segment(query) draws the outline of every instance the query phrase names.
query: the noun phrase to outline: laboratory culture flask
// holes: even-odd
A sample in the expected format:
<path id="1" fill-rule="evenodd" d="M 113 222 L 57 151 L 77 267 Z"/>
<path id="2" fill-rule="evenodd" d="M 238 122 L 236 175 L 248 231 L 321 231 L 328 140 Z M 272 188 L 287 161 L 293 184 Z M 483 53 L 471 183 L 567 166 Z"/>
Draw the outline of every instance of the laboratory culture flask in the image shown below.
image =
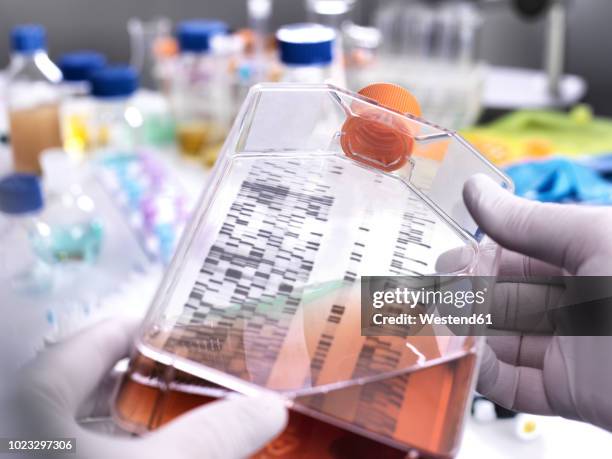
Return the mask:
<path id="1" fill-rule="evenodd" d="M 273 392 L 286 399 L 291 414 L 287 430 L 253 457 L 313 458 L 404 457 L 411 451 L 427 457 L 451 457 L 456 453 L 476 374 L 480 337 L 429 333 L 416 336 L 364 336 L 361 329 L 360 286 L 363 276 L 401 276 L 495 274 L 498 248 L 484 237 L 462 202 L 462 188 L 468 177 L 483 172 L 502 186 L 512 189 L 512 183 L 458 135 L 422 120 L 418 105 L 409 93 L 394 85 L 375 84 L 356 94 L 327 84 L 262 84 L 252 88 L 229 134 L 213 173 L 137 337 L 129 368 L 117 390 L 113 406 L 115 422 L 137 434 L 158 428 L 186 411 L 235 391 L 250 395 Z M 463 254 L 450 270 L 441 270 L 440 256 L 454 252 Z"/>

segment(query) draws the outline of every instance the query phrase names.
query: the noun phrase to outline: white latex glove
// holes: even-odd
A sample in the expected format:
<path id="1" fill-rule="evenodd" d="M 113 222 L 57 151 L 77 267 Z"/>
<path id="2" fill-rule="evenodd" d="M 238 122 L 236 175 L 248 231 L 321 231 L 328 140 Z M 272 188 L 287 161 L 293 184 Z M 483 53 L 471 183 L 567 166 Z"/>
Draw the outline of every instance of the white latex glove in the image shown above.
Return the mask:
<path id="1" fill-rule="evenodd" d="M 488 337 L 477 388 L 481 394 L 510 409 L 537 414 L 553 414 L 588 422 L 612 431 L 612 337 L 553 336 L 554 330 L 547 336 L 524 336 L 520 334 L 521 323 L 513 323 L 518 336 Z M 503 246 L 499 275 L 521 278 L 560 275 L 601 276 L 612 275 L 612 208 L 538 203 L 513 196 L 483 175 L 477 175 L 467 182 L 464 189 L 464 200 L 473 217 L 486 234 Z M 511 323 L 516 311 L 543 310 L 564 292 L 560 285 L 540 285 L 519 281 L 511 285 L 498 284 L 495 290 L 494 313 Z"/>
<path id="2" fill-rule="evenodd" d="M 256 398 L 238 397 L 213 403 L 191 411 L 152 433 L 140 438 L 120 438 L 103 435 L 86 430 L 75 422 L 76 416 L 100 415 L 100 407 L 108 413 L 108 398 L 103 405 L 85 402 L 97 394 L 101 382 L 118 360 L 127 356 L 136 327 L 123 319 L 103 322 L 82 332 L 68 341 L 55 345 L 44 352 L 21 372 L 18 410 L 22 423 L 20 431 L 22 438 L 44 439 L 53 437 L 70 438 L 76 437 L 76 453 L 67 456 L 105 459 L 112 458 L 182 459 L 191 458 L 244 458 L 257 451 L 284 429 L 287 419 L 287 412 L 282 401 L 274 396 Z"/>

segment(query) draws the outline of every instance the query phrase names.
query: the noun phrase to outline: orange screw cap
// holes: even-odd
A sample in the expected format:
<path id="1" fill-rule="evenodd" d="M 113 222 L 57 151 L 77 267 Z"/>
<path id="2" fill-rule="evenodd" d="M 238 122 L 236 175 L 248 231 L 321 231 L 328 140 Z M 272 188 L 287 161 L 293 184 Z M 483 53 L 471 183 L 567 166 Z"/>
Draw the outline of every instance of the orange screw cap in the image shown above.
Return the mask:
<path id="1" fill-rule="evenodd" d="M 355 115 L 350 116 L 344 123 L 341 133 L 341 145 L 344 152 L 347 156 L 359 162 L 388 172 L 396 170 L 405 165 L 411 153 L 414 142 L 410 130 L 409 122 L 405 121 L 400 117 L 391 117 L 374 108 L 365 109 L 354 107 Z M 388 109 L 402 114 L 421 115 L 421 109 L 416 99 L 410 92 L 399 86 L 387 83 L 377 83 L 364 88 L 358 93 L 375 101 L 380 105 Z"/>

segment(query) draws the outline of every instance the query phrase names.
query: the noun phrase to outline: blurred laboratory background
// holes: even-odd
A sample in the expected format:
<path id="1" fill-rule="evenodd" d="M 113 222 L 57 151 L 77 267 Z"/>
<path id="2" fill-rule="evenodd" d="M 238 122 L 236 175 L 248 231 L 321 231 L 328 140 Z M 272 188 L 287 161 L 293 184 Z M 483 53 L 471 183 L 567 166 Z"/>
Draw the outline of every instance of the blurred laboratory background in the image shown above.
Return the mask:
<path id="1" fill-rule="evenodd" d="M 607 48 L 612 39 L 612 3 L 608 0 L 94 0 L 0 0 L 0 305 L 0 313 L 12 320 L 0 320 L 0 336 L 13 344 L 9 357 L 0 352 L 0 367 L 18 367 L 44 348 L 103 318 L 120 315 L 144 315 L 204 189 L 249 88 L 260 82 L 329 83 L 355 92 L 372 83 L 384 81 L 408 88 L 420 102 L 423 119 L 459 134 L 514 181 L 517 195 L 546 202 L 612 205 L 612 59 Z M 518 416 L 482 399 L 475 400 L 460 457 L 580 457 L 586 444 L 600 451 L 610 450 L 610 435 L 593 427 L 555 418 Z"/>
<path id="2" fill-rule="evenodd" d="M 73 0 L 57 0 L 50 2 L 3 0 L 0 4 L 0 29 L 7 31 L 14 25 L 26 22 L 41 22 L 48 28 L 50 54 L 54 56 L 79 48 L 96 49 L 106 54 L 110 61 L 125 62 L 129 59 L 128 33 L 125 25 L 130 18 L 150 19 L 164 17 L 176 22 L 189 17 L 213 17 L 225 20 L 232 28 L 239 28 L 247 24 L 247 10 L 243 1 L 233 0 L 222 2 L 211 0 L 179 0 L 171 2 L 160 0 L 110 0 L 103 3 Z M 545 12 L 528 6 L 518 13 L 516 4 L 547 3 L 538 1 L 475 0 L 467 3 L 481 4 L 485 19 L 482 23 L 477 53 L 481 59 L 494 65 L 523 67 L 533 69 L 543 68 L 548 21 Z M 605 0 L 569 0 L 567 17 L 566 68 L 568 73 L 583 76 L 589 83 L 589 90 L 585 99 L 597 112 L 606 115 L 612 114 L 612 99 L 608 82 L 612 79 L 612 66 L 601 65 L 606 59 L 599 50 L 612 40 L 612 30 L 606 25 L 612 14 L 612 4 Z M 303 21 L 305 17 L 304 3 L 299 0 L 276 0 L 270 24 L 272 28 L 288 23 Z M 357 24 L 375 25 L 375 11 L 394 0 L 362 0 L 354 4 L 350 16 Z M 2 41 L 0 45 L 0 65 L 7 65 L 9 54 L 8 41 Z M 73 19 L 66 21 L 67 13 Z"/>

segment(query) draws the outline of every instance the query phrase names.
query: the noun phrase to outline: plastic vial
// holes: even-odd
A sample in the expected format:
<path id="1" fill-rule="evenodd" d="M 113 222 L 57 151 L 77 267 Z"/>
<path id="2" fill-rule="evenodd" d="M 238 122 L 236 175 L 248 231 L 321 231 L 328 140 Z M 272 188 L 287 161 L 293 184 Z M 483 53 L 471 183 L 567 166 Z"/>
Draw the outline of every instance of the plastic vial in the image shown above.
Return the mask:
<path id="1" fill-rule="evenodd" d="M 279 29 L 276 35 L 279 46 L 281 63 L 283 64 L 282 81 L 298 83 L 332 83 L 343 86 L 343 81 L 335 81 L 333 73 L 333 64 L 336 34 L 334 29 L 321 25 L 304 23 L 285 26 Z"/>
<path id="2" fill-rule="evenodd" d="M 88 148 L 90 142 L 87 128 L 94 111 L 93 102 L 90 96 L 90 84 L 89 80 L 93 72 L 104 67 L 107 59 L 102 54 L 92 51 L 79 51 L 65 54 L 59 59 L 59 66 L 63 75 L 63 81 L 61 87 L 62 98 L 61 121 L 64 150 L 80 158 Z"/>
<path id="3" fill-rule="evenodd" d="M 171 96 L 172 106 L 177 122 L 177 142 L 181 154 L 187 157 L 201 159 L 206 163 L 213 163 L 229 129 L 232 111 L 231 84 L 229 80 L 229 73 L 223 56 L 218 56 L 213 52 L 212 43 L 213 37 L 227 33 L 227 25 L 223 22 L 211 20 L 194 20 L 180 23 L 177 30 L 180 53 L 176 75 L 172 84 Z"/>
<path id="4" fill-rule="evenodd" d="M 43 203 L 39 179 L 36 175 L 16 173 L 5 177 L 0 182 L 0 209 L 4 221 L 0 231 L 2 242 L 0 246 L 0 281 L 3 286 L 10 285 L 12 289 L 20 293 L 42 293 L 48 291 L 52 285 L 51 268 L 40 259 L 33 248 L 32 238 L 45 237 L 48 233 L 48 228 L 40 219 L 40 213 Z"/>
<path id="5" fill-rule="evenodd" d="M 84 191 L 79 182 L 78 169 L 72 159 L 60 150 L 46 152 L 41 158 L 45 189 L 45 208 L 40 217 L 48 229 L 47 234 L 34 236 L 33 241 L 33 246 L 39 257 L 49 264 L 60 263 L 76 263 L 80 262 L 93 263 L 97 260 L 103 240 L 103 227 L 95 211 L 95 203 Z"/>
<path id="6" fill-rule="evenodd" d="M 41 25 L 20 25 L 12 29 L 11 36 L 12 54 L 8 72 L 7 101 L 10 131 L 10 140 L 12 145 L 14 166 L 16 171 L 28 173 L 40 174 L 39 154 L 48 148 L 61 146 L 61 136 L 59 114 L 60 93 L 58 85 L 62 77 L 61 72 L 49 58 L 46 51 L 46 31 Z"/>
<path id="7" fill-rule="evenodd" d="M 93 72 L 90 80 L 91 86 L 91 93 L 94 99 L 95 113 L 90 127 L 91 135 L 91 149 L 101 149 L 110 150 L 114 153 L 131 153 L 138 144 L 138 133 L 143 124 L 143 115 L 133 103 L 132 98 L 138 88 L 138 77 L 136 71 L 131 66 L 112 66 Z"/>

